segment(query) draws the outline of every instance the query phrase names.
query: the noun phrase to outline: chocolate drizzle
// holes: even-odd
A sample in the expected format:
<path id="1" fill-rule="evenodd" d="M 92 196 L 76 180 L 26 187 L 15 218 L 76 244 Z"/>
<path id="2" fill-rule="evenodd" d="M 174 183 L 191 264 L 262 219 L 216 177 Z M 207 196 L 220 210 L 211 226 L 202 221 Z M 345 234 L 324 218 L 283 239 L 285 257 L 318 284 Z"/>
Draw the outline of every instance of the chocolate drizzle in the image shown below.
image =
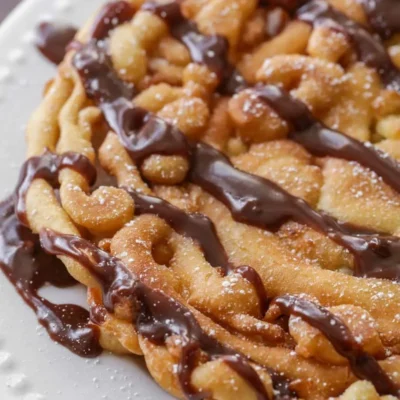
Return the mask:
<path id="1" fill-rule="evenodd" d="M 386 87 L 393 90 L 400 91 L 400 70 L 394 65 L 383 44 L 378 38 L 376 38 L 363 27 L 332 7 L 325 0 L 312 0 L 298 10 L 297 15 L 299 19 L 316 27 L 321 26 L 326 26 L 334 30 L 341 32 L 347 36 L 352 42 L 360 60 L 370 67 L 376 69 Z"/>
<path id="2" fill-rule="evenodd" d="M 363 143 L 339 132 L 331 129 L 315 118 L 304 103 L 296 99 L 286 92 L 276 86 L 267 85 L 256 87 L 254 90 L 258 97 L 268 104 L 281 118 L 288 122 L 291 127 L 289 138 L 303 146 L 308 151 L 316 156 L 326 156 L 335 157 L 351 161 L 355 161 L 375 172 L 389 185 L 395 190 L 400 193 L 400 164 L 395 160 L 389 157 L 383 152 L 377 149 L 372 145 Z"/>
<path id="3" fill-rule="evenodd" d="M 368 17 L 369 22 L 373 29 L 380 35 L 382 39 L 388 39 L 397 33 L 400 33 L 400 4 L 398 0 L 360 0 Z"/>
<path id="4" fill-rule="evenodd" d="M 153 13 L 164 20 L 167 24 L 173 37 L 185 44 L 189 51 L 193 62 L 205 65 L 217 74 L 220 79 L 223 77 L 227 62 L 227 56 L 229 48 L 227 40 L 223 37 L 218 35 L 204 35 L 200 33 L 195 23 L 185 18 L 182 13 L 179 2 L 173 1 L 173 2 L 162 4 L 147 2 L 143 5 L 142 9 Z"/>
<path id="5" fill-rule="evenodd" d="M 130 100 L 134 93 L 133 88 L 121 81 L 113 70 L 109 57 L 94 44 L 90 44 L 75 55 L 74 64 L 83 79 L 87 94 L 91 98 L 95 100 L 106 116 L 109 126 L 115 131 L 133 159 L 140 163 L 144 159 L 157 151 L 158 154 L 179 154 L 187 157 L 189 149 L 185 139 L 179 131 L 161 119 L 151 115 L 143 109 L 133 106 Z"/>
<path id="6" fill-rule="evenodd" d="M 284 223 L 291 220 L 310 226 L 346 248 L 354 255 L 356 263 L 356 276 L 385 278 L 400 281 L 400 239 L 396 237 L 380 235 L 379 233 L 370 233 L 348 224 L 341 223 L 328 215 L 314 210 L 302 199 L 291 195 L 274 183 L 263 178 L 243 172 L 233 167 L 228 158 L 213 148 L 203 143 L 198 143 L 193 154 L 190 180 L 201 187 L 223 203 L 229 208 L 235 220 L 262 228 L 276 231 Z"/>
<path id="7" fill-rule="evenodd" d="M 37 35 L 36 46 L 43 56 L 51 62 L 57 65 L 63 60 L 66 53 L 68 44 L 73 40 L 77 32 L 77 28 L 67 25 L 57 25 L 47 22 L 42 22 L 37 28 Z"/>
<path id="8" fill-rule="evenodd" d="M 69 168 L 75 170 L 85 177 L 89 184 L 94 183 L 96 176 L 96 170 L 87 158 L 77 153 L 67 152 L 62 155 L 57 155 L 47 150 L 42 156 L 32 157 L 25 162 L 21 170 L 19 180 L 15 192 L 15 198 L 16 204 L 15 209 L 18 219 L 23 225 L 28 226 L 25 201 L 27 192 L 35 179 L 43 179 L 56 188 L 58 184 L 58 176 L 60 171 L 65 168 Z"/>
<path id="9" fill-rule="evenodd" d="M 260 317 L 264 315 L 267 304 L 267 295 L 261 278 L 255 270 L 248 266 L 234 267 L 229 261 L 226 253 L 220 241 L 213 223 L 209 218 L 202 214 L 197 213 L 189 214 L 185 212 L 165 201 L 156 197 L 148 196 L 132 190 L 124 189 L 130 194 L 134 201 L 135 205 L 135 214 L 140 215 L 150 213 L 156 215 L 163 219 L 175 230 L 181 234 L 191 238 L 199 243 L 204 253 L 206 260 L 214 267 L 221 267 L 225 274 L 234 273 L 239 274 L 252 285 L 257 294 L 260 306 Z"/>
<path id="10" fill-rule="evenodd" d="M 197 241 L 201 246 L 207 261 L 214 267 L 221 267 L 227 274 L 231 268 L 225 251 L 219 239 L 214 225 L 210 219 L 204 215 L 199 213 L 189 214 L 167 202 L 159 198 L 142 194 L 136 191 L 128 190 L 127 191 L 135 202 L 135 214 L 140 215 L 149 213 L 154 214 L 165 220 L 171 227 L 179 233 L 189 237 Z"/>
<path id="11" fill-rule="evenodd" d="M 266 291 L 262 280 L 260 276 L 257 271 L 253 268 L 249 266 L 244 265 L 236 268 L 233 271 L 238 274 L 239 274 L 252 285 L 257 294 L 258 300 L 259 298 L 260 311 L 261 319 L 265 314 L 265 312 L 268 306 L 268 299 Z"/>
<path id="12" fill-rule="evenodd" d="M 187 19 L 182 15 L 180 2 L 175 1 L 164 4 L 146 2 L 142 7 L 143 10 L 150 11 L 164 20 L 170 28 L 171 35 L 178 40 L 185 44 L 189 51 L 193 62 L 206 65 L 211 71 L 215 72 L 220 81 L 219 91 L 225 94 L 232 94 L 244 88 L 246 84 L 243 78 L 237 70 L 229 63 L 228 58 L 229 47 L 228 42 L 223 36 L 217 35 L 205 35 L 200 32 L 194 22 Z"/>
<path id="13" fill-rule="evenodd" d="M 97 40 L 102 40 L 106 38 L 109 34 L 109 32 L 119 25 L 131 20 L 133 16 L 135 11 L 131 4 L 125 1 L 114 1 L 107 4 L 102 8 L 93 24 L 90 34 L 90 38 Z"/>
<path id="14" fill-rule="evenodd" d="M 0 267 L 23 299 L 35 312 L 39 321 L 45 328 L 51 338 L 79 356 L 86 357 L 97 357 L 102 350 L 98 342 L 98 328 L 89 324 L 89 312 L 81 307 L 71 304 L 54 304 L 41 297 L 37 292 L 47 283 L 62 288 L 75 285 L 76 281 L 67 272 L 62 262 L 55 257 L 47 254 L 41 249 L 38 235 L 33 234 L 29 229 L 20 224 L 14 212 L 14 201 L 12 196 L 0 204 Z"/>
<path id="15" fill-rule="evenodd" d="M 357 377 L 362 380 L 368 380 L 373 384 L 380 395 L 392 395 L 400 398 L 400 389 L 394 383 L 380 366 L 376 359 L 364 351 L 358 343 L 347 326 L 337 317 L 324 308 L 310 301 L 293 296 L 287 295 L 275 299 L 272 303 L 278 306 L 283 314 L 288 315 L 294 315 L 299 317 L 324 334 L 333 346 L 337 352 L 348 360 L 352 370 Z"/>
<path id="16" fill-rule="evenodd" d="M 123 301 L 128 301 L 133 305 L 132 309 L 136 310 L 133 320 L 137 332 L 155 344 L 164 345 L 169 337 L 176 335 L 180 336 L 182 341 L 182 355 L 178 370 L 179 381 L 186 397 L 194 400 L 207 398 L 208 393 L 196 393 L 190 382 L 191 373 L 195 366 L 194 359 L 200 349 L 205 352 L 210 360 L 221 358 L 246 380 L 256 390 L 258 400 L 270 399 L 260 379 L 248 362 L 246 357 L 223 345 L 213 338 L 205 333 L 190 310 L 173 298 L 168 296 L 158 289 L 153 289 L 139 280 L 123 265 L 121 261 L 96 247 L 91 243 L 75 236 L 64 235 L 48 230 L 42 230 L 40 235 L 43 248 L 51 254 L 71 257 L 85 267 L 99 282 L 102 286 L 104 303 L 109 312 L 113 312 L 116 305 Z M 287 382 L 270 370 L 275 389 L 283 396 L 291 396 Z"/>

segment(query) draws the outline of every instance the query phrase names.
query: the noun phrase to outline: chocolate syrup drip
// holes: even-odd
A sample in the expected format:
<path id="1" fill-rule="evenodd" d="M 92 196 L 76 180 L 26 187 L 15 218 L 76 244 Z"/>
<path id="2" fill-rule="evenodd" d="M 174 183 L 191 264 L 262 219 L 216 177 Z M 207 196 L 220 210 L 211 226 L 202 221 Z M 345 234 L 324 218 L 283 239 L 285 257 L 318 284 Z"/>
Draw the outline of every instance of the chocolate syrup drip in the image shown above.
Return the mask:
<path id="1" fill-rule="evenodd" d="M 67 25 L 57 25 L 47 22 L 42 22 L 37 28 L 37 33 L 36 46 L 43 56 L 51 62 L 57 65 L 64 59 L 67 49 L 68 44 L 73 40 L 77 32 L 77 28 Z"/>
<path id="2" fill-rule="evenodd" d="M 81 307 L 71 304 L 53 304 L 39 295 L 38 290 L 48 283 L 61 288 L 72 286 L 77 283 L 66 270 L 62 262 L 55 257 L 47 254 L 41 249 L 38 235 L 33 234 L 29 229 L 19 223 L 14 211 L 14 200 L 12 196 L 0 204 L 0 267 L 23 299 L 35 312 L 39 321 L 45 328 L 51 338 L 79 356 L 86 357 L 97 357 L 102 350 L 98 342 L 98 328 L 89 324 L 89 312 Z"/>
<path id="3" fill-rule="evenodd" d="M 191 163 L 190 181 L 200 186 L 227 206 L 237 221 L 272 230 L 276 230 L 284 223 L 291 220 L 310 226 L 346 248 L 354 255 L 356 263 L 355 274 L 359 276 L 372 277 L 400 280 L 400 240 L 395 237 L 381 235 L 377 232 L 369 233 L 355 227 L 341 223 L 326 214 L 315 211 L 302 199 L 292 196 L 273 182 L 235 169 L 226 156 L 204 143 L 190 143 L 179 130 L 157 117 L 133 105 L 126 96 L 125 86 L 119 79 L 103 51 L 92 45 L 76 54 L 74 63 L 87 89 L 87 95 L 100 106 L 110 127 L 117 132 L 121 141 L 133 158 L 142 160 L 144 156 L 161 153 L 174 154 L 186 154 Z M 337 132 L 328 129 L 314 119 L 305 106 L 286 95 L 276 87 L 267 86 L 262 88 L 256 88 L 257 95 L 269 104 L 285 119 L 292 123 L 295 130 L 291 137 L 316 155 L 330 155 L 360 162 L 374 170 L 395 187 L 399 186 L 396 179 L 398 172 L 398 165 L 372 148 L 367 148 L 359 142 Z M 146 116 L 134 121 L 135 130 L 128 129 L 133 123 L 129 121 L 138 114 Z M 134 144 L 138 142 L 142 143 L 138 151 Z M 157 127 L 152 138 L 152 127 Z M 147 140 L 141 140 L 144 134 Z"/>
<path id="4" fill-rule="evenodd" d="M 49 230 L 42 230 L 40 234 L 43 248 L 51 254 L 68 256 L 80 263 L 97 279 L 102 286 L 104 303 L 109 312 L 113 312 L 116 305 L 128 301 L 133 305 L 132 309 L 136 310 L 133 320 L 137 332 L 157 345 L 164 345 L 169 337 L 177 335 L 182 338 L 182 355 L 178 369 L 179 381 L 186 397 L 194 400 L 207 398 L 207 393 L 196 393 L 190 382 L 191 374 L 194 367 L 194 356 L 198 354 L 198 350 L 204 351 L 210 360 L 221 358 L 235 369 L 256 391 L 258 400 L 264 400 L 269 398 L 264 386 L 244 355 L 238 353 L 222 344 L 205 333 L 190 310 L 176 300 L 157 289 L 153 289 L 142 282 L 127 269 L 120 260 L 99 249 L 91 243 L 78 237 L 60 234 Z M 288 383 L 271 370 L 270 372 L 275 388 L 283 396 L 292 396 L 288 388 Z"/>
<path id="5" fill-rule="evenodd" d="M 219 35 L 205 35 L 200 32 L 194 22 L 187 19 L 182 15 L 180 3 L 176 0 L 165 4 L 146 2 L 142 7 L 142 9 L 153 13 L 164 20 L 169 27 L 172 36 L 183 43 L 189 51 L 193 62 L 206 65 L 211 70 L 216 73 L 221 83 L 219 88 L 222 93 L 227 94 L 232 94 L 244 88 L 245 82 L 243 78 L 237 70 L 229 63 L 228 59 L 229 45 L 227 39 Z"/>
<path id="6" fill-rule="evenodd" d="M 229 261 L 226 253 L 220 241 L 213 223 L 209 218 L 202 214 L 196 213 L 189 214 L 183 211 L 169 203 L 159 198 L 145 195 L 135 191 L 125 189 L 133 199 L 135 204 L 135 215 L 150 214 L 156 215 L 165 220 L 174 230 L 183 235 L 191 238 L 199 243 L 204 253 L 206 260 L 214 267 L 221 267 L 225 274 L 234 273 L 239 274 L 253 286 L 259 300 L 260 308 L 260 315 L 263 316 L 267 306 L 267 295 L 261 278 L 255 270 L 248 266 L 234 267 Z"/>
<path id="7" fill-rule="evenodd" d="M 63 169 L 68 168 L 75 170 L 85 177 L 89 184 L 94 183 L 96 178 L 96 169 L 85 156 L 77 153 L 69 152 L 59 155 L 47 151 L 41 156 L 33 157 L 27 160 L 22 167 L 15 192 L 16 205 L 15 209 L 18 219 L 23 225 L 28 226 L 26 211 L 26 195 L 32 183 L 36 179 L 43 179 L 53 186 L 57 188 L 59 172 Z"/>
<path id="8" fill-rule="evenodd" d="M 325 0 L 312 0 L 297 11 L 297 18 L 316 27 L 321 26 L 326 26 L 334 30 L 344 33 L 352 42 L 360 60 L 370 67 L 376 69 L 386 87 L 396 91 L 400 91 L 400 71 L 392 62 L 382 42 L 369 33 L 366 29 L 329 5 Z"/>
<path id="9" fill-rule="evenodd" d="M 400 2 L 397 0 L 361 0 L 361 4 L 362 4 L 366 13 L 370 24 L 374 30 L 376 32 L 380 35 L 382 39 L 388 39 L 397 33 L 400 33 Z"/>
<path id="10" fill-rule="evenodd" d="M 102 40 L 106 38 L 109 34 L 109 32 L 119 25 L 129 21 L 132 19 L 135 11 L 133 7 L 128 2 L 124 1 L 114 1 L 105 5 L 99 13 L 93 25 L 90 33 L 90 37 L 95 40 Z"/>
<path id="11" fill-rule="evenodd" d="M 275 299 L 272 303 L 278 306 L 283 314 L 288 316 L 294 315 L 299 317 L 312 326 L 322 332 L 331 343 L 337 352 L 348 360 L 353 373 L 361 380 L 368 380 L 373 384 L 380 395 L 392 395 L 400 398 L 400 390 L 381 367 L 376 359 L 372 356 L 364 351 L 358 343 L 347 326 L 343 323 L 341 319 L 330 313 L 327 309 L 307 300 L 292 296 L 286 295 Z"/>

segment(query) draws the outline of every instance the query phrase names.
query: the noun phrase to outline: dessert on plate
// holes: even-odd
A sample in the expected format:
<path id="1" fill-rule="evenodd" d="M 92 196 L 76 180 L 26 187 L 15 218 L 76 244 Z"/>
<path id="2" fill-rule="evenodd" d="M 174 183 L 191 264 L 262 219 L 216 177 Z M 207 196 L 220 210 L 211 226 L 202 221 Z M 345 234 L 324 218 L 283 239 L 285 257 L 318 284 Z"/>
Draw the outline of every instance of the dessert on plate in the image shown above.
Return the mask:
<path id="1" fill-rule="evenodd" d="M 143 355 L 150 373 L 159 385 L 178 399 L 393 399 L 400 398 L 400 2 L 394 0 L 213 0 L 149 1 L 110 1 L 70 41 L 64 58 L 62 50 L 75 31 L 42 25 L 41 52 L 59 64 L 56 76 L 46 85 L 43 100 L 27 124 L 27 158 L 14 193 L 0 205 L 1 215 L 0 257 L 2 270 L 36 314 L 52 338 L 80 356 L 95 357 L 104 349 L 120 354 Z M 72 304 L 56 305 L 41 297 L 38 291 L 46 282 L 62 288 L 77 282 L 86 286 L 89 311 Z"/>

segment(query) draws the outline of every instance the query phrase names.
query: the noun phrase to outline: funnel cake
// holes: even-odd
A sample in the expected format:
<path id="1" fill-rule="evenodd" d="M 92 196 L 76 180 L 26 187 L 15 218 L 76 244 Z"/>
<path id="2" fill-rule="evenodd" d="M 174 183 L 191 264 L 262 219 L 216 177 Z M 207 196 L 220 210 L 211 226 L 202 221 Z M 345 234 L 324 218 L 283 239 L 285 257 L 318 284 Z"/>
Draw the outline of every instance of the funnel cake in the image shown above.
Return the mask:
<path id="1" fill-rule="evenodd" d="M 97 356 L 103 348 L 119 354 L 142 355 L 155 382 L 179 399 L 389 399 L 400 398 L 400 72 L 400 3 L 395 0 L 266 0 L 211 0 L 153 1 L 130 0 L 107 3 L 75 37 L 27 127 L 28 156 L 14 194 L 1 204 L 1 267 L 53 338 L 81 356 Z M 38 295 L 38 290 L 45 282 L 64 287 L 77 281 L 87 287 L 89 312 L 74 305 L 55 306 Z"/>

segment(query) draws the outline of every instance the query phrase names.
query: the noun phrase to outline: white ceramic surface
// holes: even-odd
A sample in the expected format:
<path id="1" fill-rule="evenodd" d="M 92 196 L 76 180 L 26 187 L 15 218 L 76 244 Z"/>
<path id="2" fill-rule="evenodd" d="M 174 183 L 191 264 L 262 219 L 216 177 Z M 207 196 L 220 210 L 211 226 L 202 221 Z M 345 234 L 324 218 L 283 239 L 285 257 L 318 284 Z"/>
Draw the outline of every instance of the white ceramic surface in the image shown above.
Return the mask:
<path id="1" fill-rule="evenodd" d="M 140 358 L 134 357 L 123 358 L 105 354 L 98 359 L 88 360 L 80 358 L 49 339 L 46 332 L 38 323 L 31 309 L 26 306 L 4 276 L 0 272 L 0 400 L 128 400 L 132 399 L 155 400 L 172 399 L 153 382 Z M 101 4 L 103 0 L 26 0 L 4 22 L 0 28 L 0 196 L 3 197 L 13 189 L 25 153 L 24 134 L 24 125 L 27 121 L 31 112 L 39 103 L 44 83 L 55 74 L 55 67 L 46 62 L 36 51 L 32 43 L 34 36 L 34 29 L 38 22 L 45 19 L 58 20 L 79 25 Z M 80 288 L 73 291 L 68 290 L 46 291 L 46 296 L 57 302 L 75 302 L 78 297 L 84 305 L 84 290 Z"/>

